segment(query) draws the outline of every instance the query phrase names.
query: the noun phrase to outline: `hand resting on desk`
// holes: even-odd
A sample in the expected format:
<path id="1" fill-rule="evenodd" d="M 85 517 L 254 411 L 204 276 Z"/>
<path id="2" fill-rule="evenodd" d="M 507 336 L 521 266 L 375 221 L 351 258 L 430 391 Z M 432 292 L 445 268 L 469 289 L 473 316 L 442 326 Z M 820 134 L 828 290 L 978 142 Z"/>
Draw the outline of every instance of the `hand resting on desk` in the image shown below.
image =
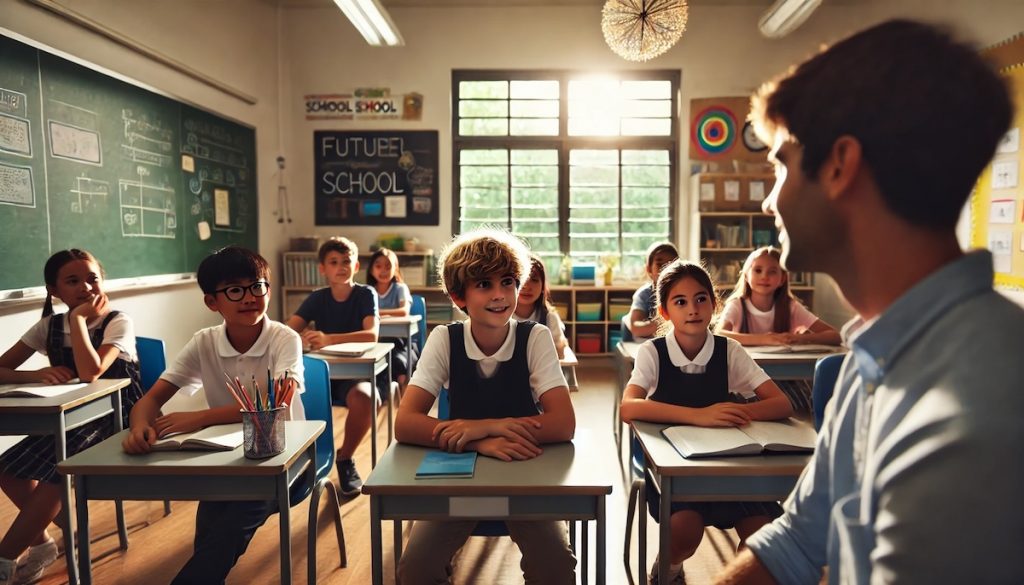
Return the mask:
<path id="1" fill-rule="evenodd" d="M 501 419 L 492 419 L 470 420 L 462 419 L 442 421 L 434 428 L 432 436 L 440 449 L 451 452 L 462 452 L 467 443 L 489 437 L 502 437 L 512 442 L 533 445 L 537 445 L 536 430 L 541 428 L 540 421 L 528 418 L 505 418 Z"/>

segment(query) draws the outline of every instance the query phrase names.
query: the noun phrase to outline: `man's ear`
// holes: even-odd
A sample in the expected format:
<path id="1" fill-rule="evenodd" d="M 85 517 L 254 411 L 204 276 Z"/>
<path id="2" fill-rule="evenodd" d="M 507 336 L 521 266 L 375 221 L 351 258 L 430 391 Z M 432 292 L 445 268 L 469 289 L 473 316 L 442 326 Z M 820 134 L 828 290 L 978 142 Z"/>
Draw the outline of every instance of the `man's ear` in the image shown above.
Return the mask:
<path id="1" fill-rule="evenodd" d="M 863 153 L 862 146 L 858 139 L 849 135 L 841 135 L 833 144 L 819 172 L 819 181 L 830 198 L 838 198 L 849 192 L 863 169 Z"/>
<path id="2" fill-rule="evenodd" d="M 208 309 L 214 312 L 219 312 L 216 295 L 204 294 L 204 303 Z"/>

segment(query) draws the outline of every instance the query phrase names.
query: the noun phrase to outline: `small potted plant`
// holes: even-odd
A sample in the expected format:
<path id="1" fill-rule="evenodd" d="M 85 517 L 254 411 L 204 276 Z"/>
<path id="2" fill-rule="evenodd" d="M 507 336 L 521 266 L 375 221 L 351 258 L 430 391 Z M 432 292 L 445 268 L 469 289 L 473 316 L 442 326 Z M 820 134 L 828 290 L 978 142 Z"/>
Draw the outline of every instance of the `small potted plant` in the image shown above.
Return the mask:
<path id="1" fill-rule="evenodd" d="M 600 263 L 602 267 L 604 276 L 603 281 L 605 286 L 609 286 L 612 284 L 614 271 L 618 266 L 620 259 L 619 254 L 609 254 L 600 256 Z"/>

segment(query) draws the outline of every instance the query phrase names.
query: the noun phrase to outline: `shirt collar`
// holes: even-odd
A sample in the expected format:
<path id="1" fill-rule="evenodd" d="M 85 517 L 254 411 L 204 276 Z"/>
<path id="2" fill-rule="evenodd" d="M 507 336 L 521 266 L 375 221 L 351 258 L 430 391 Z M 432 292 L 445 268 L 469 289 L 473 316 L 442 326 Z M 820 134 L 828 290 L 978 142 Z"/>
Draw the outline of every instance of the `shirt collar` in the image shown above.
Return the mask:
<path id="1" fill-rule="evenodd" d="M 261 331 L 259 336 L 251 348 L 244 353 L 248 356 L 261 356 L 265 354 L 269 346 L 270 341 L 269 324 L 269 319 L 264 315 L 261 325 L 262 325 Z M 225 358 L 236 357 L 242 354 L 234 348 L 228 338 L 226 324 L 222 324 L 220 332 L 217 339 L 217 349 L 219 356 Z"/>
<path id="2" fill-rule="evenodd" d="M 714 337 L 709 329 L 703 346 L 693 360 L 690 360 L 679 346 L 674 334 L 670 333 L 666 336 L 666 342 L 668 353 L 670 360 L 674 366 L 681 368 L 692 364 L 697 366 L 706 367 L 713 354 L 714 348 Z"/>
<path id="3" fill-rule="evenodd" d="M 474 361 L 478 361 L 488 359 L 503 362 L 508 361 L 514 354 L 516 322 L 512 321 L 508 324 L 508 330 L 505 340 L 496 352 L 491 355 L 486 355 L 477 345 L 471 331 L 471 320 L 467 319 L 464 323 L 464 344 L 466 353 L 468 358 Z"/>
<path id="4" fill-rule="evenodd" d="M 992 257 L 989 251 L 973 251 L 949 263 L 916 284 L 895 301 L 880 315 L 867 322 L 857 316 L 843 327 L 844 339 L 854 355 L 858 371 L 869 391 L 879 384 L 887 371 L 900 356 L 903 350 L 953 307 L 969 298 L 990 290 L 993 280 Z"/>

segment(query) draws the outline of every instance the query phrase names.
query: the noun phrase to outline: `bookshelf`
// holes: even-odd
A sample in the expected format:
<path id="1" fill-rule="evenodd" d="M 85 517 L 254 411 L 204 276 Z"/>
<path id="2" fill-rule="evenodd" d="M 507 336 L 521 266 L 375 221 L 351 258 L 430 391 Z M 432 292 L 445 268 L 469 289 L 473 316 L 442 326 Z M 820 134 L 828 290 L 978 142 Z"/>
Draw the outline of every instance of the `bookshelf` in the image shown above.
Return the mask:
<path id="1" fill-rule="evenodd" d="M 762 212 L 761 205 L 774 186 L 775 178 L 773 174 L 757 173 L 699 173 L 691 176 L 690 190 L 691 218 L 689 257 L 701 259 L 716 282 L 723 297 L 728 295 L 735 286 L 744 260 L 756 248 L 768 245 L 778 246 L 778 236 L 773 217 Z M 807 272 L 790 272 L 790 290 L 813 312 L 814 290 L 814 274 Z"/>

